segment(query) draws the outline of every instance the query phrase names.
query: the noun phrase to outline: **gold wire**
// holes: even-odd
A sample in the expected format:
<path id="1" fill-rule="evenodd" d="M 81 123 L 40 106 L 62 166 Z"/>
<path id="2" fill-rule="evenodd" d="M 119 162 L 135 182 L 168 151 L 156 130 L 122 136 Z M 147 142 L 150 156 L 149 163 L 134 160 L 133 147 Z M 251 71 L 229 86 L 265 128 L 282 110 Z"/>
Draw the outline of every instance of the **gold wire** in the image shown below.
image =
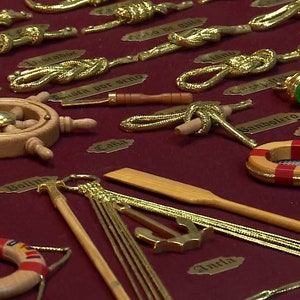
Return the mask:
<path id="1" fill-rule="evenodd" d="M 122 255 L 123 254 L 146 295 L 148 299 L 160 299 L 159 292 L 163 297 L 165 299 L 171 299 L 171 297 L 154 270 L 130 233 L 117 212 L 113 207 L 113 201 L 97 181 L 93 181 L 88 183 L 78 185 L 77 191 L 85 196 L 89 199 L 96 214 L 108 237 L 119 260 L 123 260 Z M 133 283 L 134 290 L 137 291 L 137 287 L 135 283 Z M 134 282 L 130 274 L 130 282 Z M 140 297 L 140 293 L 138 291 L 136 295 Z M 128 268 L 125 267 L 126 273 L 128 273 Z M 123 266 L 125 261 L 120 264 Z"/>

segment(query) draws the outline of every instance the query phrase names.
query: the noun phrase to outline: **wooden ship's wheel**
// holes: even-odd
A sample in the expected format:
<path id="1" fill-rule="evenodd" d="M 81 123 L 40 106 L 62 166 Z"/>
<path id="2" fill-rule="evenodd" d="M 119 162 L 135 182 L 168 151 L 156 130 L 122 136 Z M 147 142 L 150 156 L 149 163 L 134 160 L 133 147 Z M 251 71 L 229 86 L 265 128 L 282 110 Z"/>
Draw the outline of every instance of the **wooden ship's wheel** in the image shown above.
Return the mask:
<path id="1" fill-rule="evenodd" d="M 69 117 L 60 117 L 54 109 L 43 103 L 48 100 L 49 96 L 48 92 L 42 92 L 35 96 L 31 96 L 26 99 L 14 98 L 0 98 L 0 158 L 5 158 L 22 156 L 27 155 L 36 155 L 42 159 L 47 160 L 53 158 L 53 152 L 48 148 L 57 142 L 62 132 L 69 132 L 78 129 L 89 129 L 95 127 L 97 123 L 94 119 L 82 119 L 74 120 Z"/>

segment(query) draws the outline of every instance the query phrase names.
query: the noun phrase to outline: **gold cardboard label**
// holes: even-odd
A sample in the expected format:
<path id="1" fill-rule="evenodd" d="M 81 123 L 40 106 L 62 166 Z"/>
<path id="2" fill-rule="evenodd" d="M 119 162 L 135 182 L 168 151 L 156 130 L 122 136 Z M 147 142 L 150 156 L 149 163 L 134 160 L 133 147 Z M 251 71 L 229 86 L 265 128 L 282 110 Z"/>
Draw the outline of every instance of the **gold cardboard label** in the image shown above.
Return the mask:
<path id="1" fill-rule="evenodd" d="M 34 177 L 33 177 L 18 181 L 7 184 L 0 186 L 0 193 L 20 193 L 35 189 L 37 189 L 39 185 L 47 181 L 57 180 L 57 177 L 53 176 L 45 176 L 39 177 L 41 176 L 36 176 Z"/>
<path id="2" fill-rule="evenodd" d="M 67 102 L 72 102 L 73 100 L 80 99 L 91 96 L 125 87 L 139 84 L 145 81 L 148 76 L 147 74 L 128 74 L 121 76 L 117 77 L 107 80 L 99 81 L 95 83 L 63 91 L 56 93 L 50 95 L 49 101 L 56 102 L 62 101 Z"/>
<path id="3" fill-rule="evenodd" d="M 256 0 L 251 3 L 252 8 L 253 7 L 270 7 L 284 4 L 289 3 L 295 1 L 293 0 Z"/>
<path id="4" fill-rule="evenodd" d="M 294 123 L 299 121 L 300 117 L 300 113 L 277 113 L 279 114 L 274 114 L 267 117 L 262 118 L 248 122 L 236 125 L 235 128 L 244 133 L 248 133 L 253 134 L 269 130 L 275 128 Z"/>
<path id="5" fill-rule="evenodd" d="M 194 275 L 206 275 L 204 274 L 212 275 L 226 271 L 239 267 L 244 261 L 244 257 L 239 257 L 234 256 L 230 257 L 220 257 L 210 260 L 205 261 L 194 265 L 188 270 L 188 273 Z"/>
<path id="6" fill-rule="evenodd" d="M 266 77 L 261 79 L 252 81 L 247 83 L 234 86 L 230 87 L 223 92 L 224 95 L 246 95 L 254 93 L 260 91 L 275 87 L 278 83 L 283 82 L 287 77 L 292 75 L 296 73 L 298 71 L 290 71 L 285 73 L 284 73 L 273 76 Z"/>
<path id="7" fill-rule="evenodd" d="M 75 49 L 73 50 L 67 50 L 59 51 L 44 55 L 38 56 L 23 60 L 23 61 L 18 64 L 18 67 L 28 68 L 33 67 L 37 67 L 54 64 L 60 62 L 77 58 L 81 56 L 85 53 L 85 50 Z"/>
<path id="8" fill-rule="evenodd" d="M 32 25 L 27 25 L 19 27 L 9 29 L 1 32 L 2 33 L 6 34 L 13 38 L 15 38 L 20 37 L 20 33 L 26 28 L 29 26 L 33 26 L 41 28 L 45 30 L 47 30 L 48 29 L 50 25 L 48 24 L 36 24 Z"/>
<path id="9" fill-rule="evenodd" d="M 213 52 L 198 56 L 194 60 L 195 63 L 218 63 L 223 61 L 232 57 L 240 54 L 240 51 L 236 50 L 228 50 L 226 51 L 221 50 Z"/>
<path id="10" fill-rule="evenodd" d="M 87 152 L 92 153 L 109 153 L 125 149 L 129 148 L 132 144 L 133 146 L 134 140 L 132 139 L 110 139 L 110 140 L 99 142 L 94 144 L 88 148 Z"/>
<path id="11" fill-rule="evenodd" d="M 96 8 L 91 10 L 89 14 L 91 15 L 98 16 L 105 15 L 107 16 L 115 14 L 116 9 L 123 6 L 133 2 L 134 1 L 130 0 L 128 1 L 123 1 L 116 3 L 108 5 L 102 6 Z"/>
<path id="12" fill-rule="evenodd" d="M 186 18 L 188 19 L 184 19 L 174 22 L 168 23 L 163 25 L 152 27 L 147 29 L 134 32 L 130 33 L 127 34 L 122 37 L 122 41 L 143 41 L 153 39 L 157 37 L 163 36 L 173 32 L 183 31 L 184 30 L 196 27 L 201 26 L 205 23 L 207 19 L 205 18 Z"/>

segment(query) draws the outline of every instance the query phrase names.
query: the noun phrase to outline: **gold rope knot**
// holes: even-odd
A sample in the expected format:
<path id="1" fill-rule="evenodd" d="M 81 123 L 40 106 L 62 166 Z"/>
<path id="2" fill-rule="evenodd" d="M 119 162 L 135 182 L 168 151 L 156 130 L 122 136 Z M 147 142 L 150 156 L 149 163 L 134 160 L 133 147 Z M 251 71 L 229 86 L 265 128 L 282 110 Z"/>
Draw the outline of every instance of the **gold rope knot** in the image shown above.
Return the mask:
<path id="1" fill-rule="evenodd" d="M 194 69 L 183 73 L 178 77 L 176 81 L 178 88 L 185 91 L 199 92 L 213 87 L 226 77 L 236 77 L 243 76 L 249 74 L 255 74 L 264 72 L 269 70 L 275 66 L 277 62 L 277 56 L 274 50 L 267 49 L 262 49 L 257 51 L 250 55 L 238 55 L 224 61 L 220 64 L 216 65 L 212 65 L 201 68 Z M 205 81 L 201 82 L 188 82 L 193 79 L 198 78 L 202 75 L 207 75 L 211 73 L 214 74 L 212 77 Z"/>
<path id="2" fill-rule="evenodd" d="M 133 132 L 151 130 L 156 130 L 162 128 L 179 125 L 179 124 L 187 122 L 194 118 L 200 118 L 202 125 L 195 134 L 199 135 L 203 135 L 207 133 L 210 129 L 212 125 L 217 125 L 217 122 L 213 121 L 210 114 L 213 112 L 217 114 L 221 118 L 225 118 L 224 112 L 221 106 L 213 102 L 196 102 L 187 106 L 183 111 L 174 113 L 164 114 L 162 113 L 150 115 L 139 115 L 127 118 L 120 123 L 121 129 L 128 132 Z"/>

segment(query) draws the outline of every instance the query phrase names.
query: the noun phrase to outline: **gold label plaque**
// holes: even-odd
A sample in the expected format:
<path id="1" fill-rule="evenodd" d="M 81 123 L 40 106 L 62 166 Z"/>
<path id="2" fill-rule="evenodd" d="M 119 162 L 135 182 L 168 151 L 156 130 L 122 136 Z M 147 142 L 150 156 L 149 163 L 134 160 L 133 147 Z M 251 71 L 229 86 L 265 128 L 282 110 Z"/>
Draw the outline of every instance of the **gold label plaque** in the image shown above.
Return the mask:
<path id="1" fill-rule="evenodd" d="M 129 148 L 132 144 L 133 146 L 134 140 L 132 139 L 110 139 L 110 140 L 99 142 L 94 144 L 88 148 L 87 152 L 92 153 L 109 153 L 125 149 Z"/>
<path id="2" fill-rule="evenodd" d="M 212 275 L 226 271 L 239 267 L 244 261 L 243 257 L 230 256 L 232 257 L 220 257 L 210 260 L 199 263 L 192 266 L 188 271 L 189 274 L 196 275 L 206 275 L 204 274 Z"/>
<path id="3" fill-rule="evenodd" d="M 57 177 L 53 176 L 41 176 L 43 177 L 35 176 L 37 177 L 33 177 L 18 181 L 7 184 L 0 186 L 0 193 L 20 193 L 35 189 L 41 184 L 47 181 L 57 180 Z"/>
<path id="4" fill-rule="evenodd" d="M 54 64 L 60 62 L 77 58 L 81 56 L 85 53 L 85 50 L 75 49 L 73 50 L 67 50 L 59 51 L 44 55 L 38 56 L 23 60 L 23 61 L 18 64 L 18 67 L 28 68 L 33 67 L 37 67 Z"/>
<path id="5" fill-rule="evenodd" d="M 252 8 L 253 7 L 270 7 L 284 4 L 289 3 L 295 1 L 293 0 L 256 0 L 251 3 Z"/>
<path id="6" fill-rule="evenodd" d="M 189 18 L 181 20 L 175 22 L 169 23 L 159 26 L 152 27 L 147 29 L 134 32 L 130 33 L 127 34 L 122 37 L 122 41 L 143 41 L 166 35 L 173 32 L 183 31 L 184 30 L 196 27 L 201 26 L 205 23 L 207 19 L 205 18 Z"/>
<path id="7" fill-rule="evenodd" d="M 248 133 L 252 134 L 269 130 L 275 128 L 294 123 L 299 121 L 300 117 L 300 113 L 281 113 L 277 114 L 274 114 L 267 117 L 262 118 L 248 122 L 236 125 L 235 128 L 244 133 Z"/>
<path id="8" fill-rule="evenodd" d="M 56 102 L 64 101 L 67 102 L 72 102 L 72 100 L 80 99 L 105 92 L 115 90 L 120 88 L 134 85 L 139 84 L 145 81 L 148 76 L 147 74 L 130 74 L 132 75 L 127 74 L 122 76 L 117 77 L 107 80 L 100 81 L 93 84 L 86 85 L 79 87 L 63 91 L 57 93 L 51 94 L 49 101 Z"/>
<path id="9" fill-rule="evenodd" d="M 198 56 L 194 60 L 195 63 L 219 63 L 234 56 L 236 56 L 240 54 L 240 51 L 236 50 L 228 50 L 226 51 L 221 50 L 213 52 Z"/>
<path id="10" fill-rule="evenodd" d="M 223 95 L 246 95 L 265 90 L 271 88 L 275 87 L 278 83 L 283 82 L 287 77 L 292 75 L 296 73 L 298 71 L 289 71 L 289 72 L 273 76 L 267 77 L 257 80 L 251 81 L 247 83 L 230 87 L 224 91 Z"/>

